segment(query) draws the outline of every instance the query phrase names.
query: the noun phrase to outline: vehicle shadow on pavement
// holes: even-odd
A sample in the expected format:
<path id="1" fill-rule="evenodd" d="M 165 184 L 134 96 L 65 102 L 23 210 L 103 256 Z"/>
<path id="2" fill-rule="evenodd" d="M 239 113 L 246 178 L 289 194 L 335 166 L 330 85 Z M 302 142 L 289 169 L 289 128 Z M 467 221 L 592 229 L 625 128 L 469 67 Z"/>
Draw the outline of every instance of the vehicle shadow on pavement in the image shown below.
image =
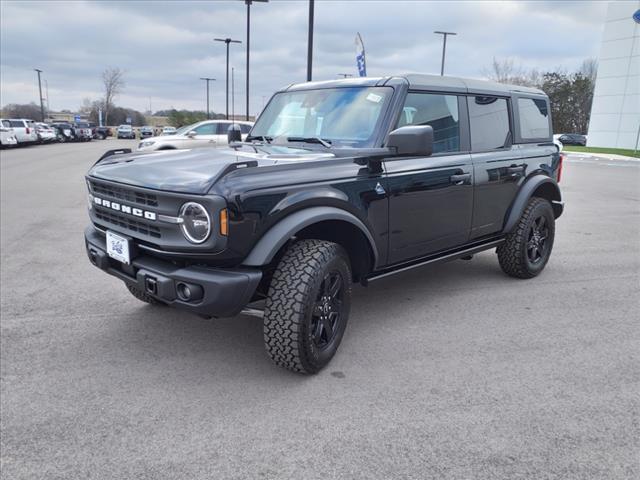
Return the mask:
<path id="1" fill-rule="evenodd" d="M 165 375 L 179 372 L 188 366 L 190 374 L 183 380 L 196 377 L 221 379 L 241 376 L 250 382 L 258 378 L 281 379 L 285 385 L 292 380 L 300 382 L 300 377 L 276 366 L 269 360 L 263 345 L 262 322 L 260 318 L 244 315 L 228 318 L 207 319 L 169 308 L 154 306 L 138 306 L 121 314 L 111 333 L 114 337 L 107 340 L 110 345 L 117 345 L 117 351 L 111 354 L 130 365 L 143 365 L 148 361 L 163 364 Z M 385 335 L 385 329 L 392 328 L 402 330 L 404 323 L 422 321 L 427 329 L 431 320 L 428 313 L 435 301 L 440 309 L 446 310 L 452 307 L 448 302 L 457 302 L 456 296 L 443 295 L 443 292 L 467 292 L 477 286 L 487 286 L 505 281 L 493 256 L 485 255 L 470 262 L 454 262 L 442 265 L 424 267 L 372 283 L 367 289 L 354 284 L 350 319 L 345 338 L 337 356 L 364 337 L 372 338 Z M 333 368 L 329 365 L 322 374 L 328 374 Z M 496 263 L 495 268 L 489 268 L 492 262 Z"/>

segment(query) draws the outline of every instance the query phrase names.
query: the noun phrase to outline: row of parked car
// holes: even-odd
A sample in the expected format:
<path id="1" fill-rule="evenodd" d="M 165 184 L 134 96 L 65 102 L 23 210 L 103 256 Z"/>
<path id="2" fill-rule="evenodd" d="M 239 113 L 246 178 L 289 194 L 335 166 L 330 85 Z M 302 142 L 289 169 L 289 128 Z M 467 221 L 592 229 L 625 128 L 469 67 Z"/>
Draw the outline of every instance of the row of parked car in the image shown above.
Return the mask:
<path id="1" fill-rule="evenodd" d="M 0 119 L 0 144 L 3 148 L 13 146 L 59 142 L 89 141 L 93 139 L 104 139 L 108 136 L 112 135 L 111 130 L 107 127 L 98 127 L 88 122 L 78 122 L 74 123 L 58 122 L 49 124 L 38 122 L 28 119 Z"/>
<path id="2" fill-rule="evenodd" d="M 3 148 L 16 146 L 60 142 L 83 142 L 98 139 L 102 140 L 114 135 L 111 128 L 97 126 L 90 122 L 65 122 L 43 123 L 28 119 L 0 119 L 0 146 Z M 162 135 L 173 135 L 176 131 L 175 127 L 156 128 L 149 126 L 144 126 L 136 130 L 129 124 L 117 126 L 116 133 L 117 138 L 142 139 Z"/>

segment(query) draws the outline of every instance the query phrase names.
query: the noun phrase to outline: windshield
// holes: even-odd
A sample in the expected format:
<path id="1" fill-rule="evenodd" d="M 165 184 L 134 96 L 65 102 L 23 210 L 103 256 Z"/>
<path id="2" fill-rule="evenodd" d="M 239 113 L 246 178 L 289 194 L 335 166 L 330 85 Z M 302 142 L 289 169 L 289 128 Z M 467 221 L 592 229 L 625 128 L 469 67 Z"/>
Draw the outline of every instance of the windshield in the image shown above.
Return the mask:
<path id="1" fill-rule="evenodd" d="M 351 147 L 374 147 L 377 128 L 382 118 L 382 114 L 392 95 L 393 89 L 389 87 L 347 87 L 339 88 L 284 92 L 275 95 L 259 118 L 251 132 L 251 137 L 265 137 L 273 139 L 273 143 L 282 143 L 307 139 L 322 139 L 334 146 Z"/>
<path id="2" fill-rule="evenodd" d="M 188 132 L 194 129 L 194 127 L 198 125 L 198 123 L 200 122 L 185 126 L 184 126 L 176 130 L 175 133 L 178 135 L 186 134 Z"/>
<path id="3" fill-rule="evenodd" d="M 122 125 L 117 128 L 120 130 L 130 130 L 133 128 L 129 125 Z"/>

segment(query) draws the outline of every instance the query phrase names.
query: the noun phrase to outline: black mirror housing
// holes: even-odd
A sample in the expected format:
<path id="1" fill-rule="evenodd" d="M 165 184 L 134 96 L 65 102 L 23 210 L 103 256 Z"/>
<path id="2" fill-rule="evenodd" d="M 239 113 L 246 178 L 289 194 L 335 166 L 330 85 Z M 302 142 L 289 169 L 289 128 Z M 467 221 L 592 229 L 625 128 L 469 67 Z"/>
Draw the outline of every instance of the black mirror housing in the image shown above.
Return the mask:
<path id="1" fill-rule="evenodd" d="M 430 156 L 433 152 L 433 129 L 431 126 L 419 125 L 409 125 L 398 128 L 389 133 L 386 146 L 396 153 L 396 155 L 411 156 Z"/>
<path id="2" fill-rule="evenodd" d="M 230 125 L 227 132 L 227 139 L 229 144 L 242 141 L 241 130 L 239 125 L 234 123 L 235 124 Z"/>

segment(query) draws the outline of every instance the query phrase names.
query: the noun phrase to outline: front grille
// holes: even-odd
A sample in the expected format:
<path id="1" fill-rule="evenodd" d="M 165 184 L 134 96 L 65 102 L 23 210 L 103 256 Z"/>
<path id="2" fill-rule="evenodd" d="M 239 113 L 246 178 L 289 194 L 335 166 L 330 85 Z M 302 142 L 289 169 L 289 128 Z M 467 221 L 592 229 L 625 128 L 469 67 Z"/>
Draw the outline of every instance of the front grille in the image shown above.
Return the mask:
<path id="1" fill-rule="evenodd" d="M 91 180 L 91 188 L 94 194 L 100 196 L 105 196 L 117 199 L 124 202 L 135 203 L 140 205 L 156 207 L 158 206 L 158 201 L 156 195 L 135 191 L 131 189 L 98 182 Z"/>
<path id="2" fill-rule="evenodd" d="M 131 231 L 157 238 L 161 238 L 161 232 L 159 228 L 113 212 L 109 210 L 96 206 L 94 206 L 95 217 L 104 222 L 127 229 Z"/>

